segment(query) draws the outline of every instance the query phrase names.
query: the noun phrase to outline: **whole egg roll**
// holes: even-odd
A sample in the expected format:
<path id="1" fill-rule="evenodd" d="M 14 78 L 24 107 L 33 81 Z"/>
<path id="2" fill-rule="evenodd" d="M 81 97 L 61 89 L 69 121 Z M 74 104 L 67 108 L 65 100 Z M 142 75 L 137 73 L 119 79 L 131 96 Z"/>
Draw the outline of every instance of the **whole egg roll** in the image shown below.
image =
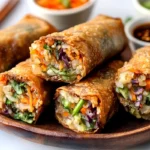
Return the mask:
<path id="1" fill-rule="evenodd" d="M 30 60 L 27 60 L 27 61 L 19 63 L 17 66 L 6 72 L 0 74 L 0 113 L 15 119 L 31 124 L 36 123 L 36 122 L 44 107 L 45 106 L 49 103 L 50 99 L 50 93 L 48 94 L 49 93 L 51 89 L 50 84 L 49 87 L 45 84 L 45 81 L 40 78 L 36 76 L 32 73 L 31 64 Z"/>
<path id="2" fill-rule="evenodd" d="M 53 26 L 42 20 L 38 18 L 31 15 L 27 15 L 22 19 L 15 25 L 2 30 L 0 30 L 0 72 L 2 72 L 8 70 L 19 62 L 24 60 L 28 58 L 29 56 L 29 47 L 33 41 L 38 39 L 42 36 L 49 34 L 56 31 L 56 30 Z"/>
<path id="3" fill-rule="evenodd" d="M 138 50 L 136 52 L 132 59 L 128 62 L 120 69 L 118 70 L 116 78 L 116 91 L 121 104 L 123 105 L 126 111 L 133 115 L 137 118 L 142 118 L 148 120 L 150 120 L 150 45 L 149 47 L 145 47 Z"/>
<path id="4" fill-rule="evenodd" d="M 99 15 L 94 19 L 88 22 L 76 26 L 66 30 L 62 32 L 54 33 L 41 38 L 33 43 L 30 48 L 30 54 L 33 64 L 32 68 L 34 73 L 39 76 L 47 80 L 55 81 L 59 81 L 69 83 L 74 83 L 78 82 L 90 72 L 94 68 L 105 60 L 115 55 L 123 50 L 126 45 L 126 37 L 124 33 L 124 27 L 121 20 L 113 18 L 107 16 Z"/>
<path id="5" fill-rule="evenodd" d="M 122 61 L 117 60 L 110 63 L 106 66 L 104 68 L 98 69 L 98 71 L 93 73 L 88 77 L 82 81 L 73 85 L 64 86 L 57 89 L 55 95 L 55 104 L 56 106 L 55 111 L 56 117 L 61 124 L 65 127 L 70 129 L 76 132 L 83 133 L 92 133 L 96 132 L 104 127 L 108 120 L 114 115 L 118 108 L 118 102 L 115 93 L 114 87 L 115 81 L 114 82 L 115 77 L 115 73 L 116 73 L 118 68 L 122 67 L 123 63 Z"/>

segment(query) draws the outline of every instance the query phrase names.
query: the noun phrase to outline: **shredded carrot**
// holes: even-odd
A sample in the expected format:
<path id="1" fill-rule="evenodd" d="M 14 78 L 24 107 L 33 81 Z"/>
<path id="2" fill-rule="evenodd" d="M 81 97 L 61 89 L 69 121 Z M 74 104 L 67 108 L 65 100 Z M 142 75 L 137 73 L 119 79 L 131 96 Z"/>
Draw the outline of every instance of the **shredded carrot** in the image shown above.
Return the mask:
<path id="1" fill-rule="evenodd" d="M 87 109 L 83 107 L 80 111 L 81 111 L 82 114 L 86 114 Z"/>
<path id="2" fill-rule="evenodd" d="M 150 89 L 150 80 L 146 80 L 146 88 L 147 90 Z"/>
<path id="3" fill-rule="evenodd" d="M 33 106 L 35 106 L 38 100 L 39 99 L 34 98 L 36 99 L 33 99 Z"/>
<path id="4" fill-rule="evenodd" d="M 7 80 L 6 76 L 2 75 L 0 77 L 0 81 L 4 84 L 8 83 L 7 82 Z"/>
<path id="5" fill-rule="evenodd" d="M 36 54 L 38 52 L 36 50 L 32 49 L 31 51 L 30 49 L 30 54 Z"/>
<path id="6" fill-rule="evenodd" d="M 22 99 L 21 97 L 21 102 L 27 104 L 29 103 L 29 99 L 25 97 L 23 97 Z"/>
<path id="7" fill-rule="evenodd" d="M 132 101 L 136 101 L 136 97 L 134 93 L 132 92 L 134 91 L 131 91 Z"/>
<path id="8" fill-rule="evenodd" d="M 47 69 L 46 65 L 41 65 L 42 71 L 46 71 Z"/>
<path id="9" fill-rule="evenodd" d="M 37 0 L 36 2 L 40 5 L 47 8 L 61 10 L 63 9 L 74 8 L 78 7 L 88 2 L 90 0 Z"/>
<path id="10" fill-rule="evenodd" d="M 63 116 L 66 117 L 70 116 L 69 115 L 69 113 L 67 112 L 63 112 Z"/>
<path id="11" fill-rule="evenodd" d="M 33 112 L 33 105 L 32 107 L 33 103 L 32 105 L 33 102 L 32 95 L 29 87 L 27 87 L 27 91 L 29 96 L 29 99 L 30 111 Z"/>
<path id="12" fill-rule="evenodd" d="M 64 67 L 63 62 L 61 61 L 59 66 L 59 70 L 62 70 Z"/>

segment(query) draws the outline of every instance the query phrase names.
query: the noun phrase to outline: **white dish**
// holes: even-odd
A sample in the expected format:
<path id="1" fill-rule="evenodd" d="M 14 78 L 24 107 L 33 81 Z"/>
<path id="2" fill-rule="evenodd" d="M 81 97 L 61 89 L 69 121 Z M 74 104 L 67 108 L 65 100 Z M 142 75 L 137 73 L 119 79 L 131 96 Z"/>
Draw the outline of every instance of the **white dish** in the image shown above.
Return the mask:
<path id="1" fill-rule="evenodd" d="M 149 15 L 150 17 L 150 10 L 144 7 L 140 4 L 140 0 L 132 0 L 133 2 L 133 4 L 135 8 L 138 13 L 138 15 L 142 16 L 145 15 Z M 141 0 L 141 1 L 142 1 L 143 0 Z"/>
<path id="2" fill-rule="evenodd" d="M 141 25 L 146 23 L 150 23 L 150 17 L 146 16 L 145 17 L 141 17 L 133 19 L 126 24 L 125 28 L 125 32 L 129 40 L 129 44 L 132 51 L 134 51 L 139 48 L 141 47 L 150 45 L 150 42 L 146 42 L 139 40 L 133 36 L 133 30 L 137 27 Z"/>
<path id="3" fill-rule="evenodd" d="M 85 4 L 79 7 L 65 10 L 56 10 L 42 7 L 35 2 L 35 0 L 28 0 L 28 3 L 31 10 L 33 14 L 47 21 L 53 25 L 59 30 L 63 30 L 73 26 L 77 24 L 83 23 L 83 22 L 87 21 L 90 15 L 94 5 L 96 1 L 97 0 L 90 0 Z"/>

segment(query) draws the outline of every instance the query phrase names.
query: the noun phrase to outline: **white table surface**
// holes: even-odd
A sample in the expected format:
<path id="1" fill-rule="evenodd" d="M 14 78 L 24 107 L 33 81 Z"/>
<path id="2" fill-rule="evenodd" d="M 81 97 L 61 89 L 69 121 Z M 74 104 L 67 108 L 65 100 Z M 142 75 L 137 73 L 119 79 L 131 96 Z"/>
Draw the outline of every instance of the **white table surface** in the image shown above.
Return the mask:
<path id="1" fill-rule="evenodd" d="M 131 16 L 135 16 L 136 14 L 136 12 L 134 8 L 131 0 L 97 0 L 98 2 L 93 12 L 91 17 L 95 16 L 98 14 L 102 13 L 103 14 L 107 14 L 116 17 L 120 17 L 124 20 L 126 17 Z M 35 143 L 25 140 L 13 135 L 7 133 L 3 131 L 0 131 L 0 150 L 65 150 L 65 149 L 49 146 L 47 146 Z M 20 0 L 20 2 L 17 6 L 1 24 L 0 22 L 0 29 L 4 28 L 11 25 L 15 23 L 25 15 L 25 14 L 30 12 L 26 0 Z M 150 149 L 150 143 L 145 143 L 145 144 L 138 146 L 138 149 L 146 150 Z M 6 1 L 4 0 L 0 1 L 0 5 L 2 5 L 1 1 Z M 136 147 L 133 149 L 137 149 L 137 147 Z"/>

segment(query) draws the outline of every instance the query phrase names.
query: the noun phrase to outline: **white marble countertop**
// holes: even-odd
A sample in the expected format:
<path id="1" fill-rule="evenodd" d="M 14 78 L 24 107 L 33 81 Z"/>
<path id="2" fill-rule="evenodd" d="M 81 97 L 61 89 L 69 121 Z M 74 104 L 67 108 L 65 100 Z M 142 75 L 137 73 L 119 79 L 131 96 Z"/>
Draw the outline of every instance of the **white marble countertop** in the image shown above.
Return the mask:
<path id="1" fill-rule="evenodd" d="M 95 8 L 91 17 L 101 13 L 103 14 L 107 14 L 116 17 L 120 17 L 124 20 L 126 17 L 131 16 L 135 16 L 136 14 L 136 12 L 134 8 L 131 0 L 98 0 L 98 2 Z M 3 131 L 0 131 L 0 150 L 63 150 L 65 149 L 49 146 L 47 146 L 35 143 L 25 140 L 13 135 L 7 133 Z M 30 11 L 28 7 L 27 2 L 26 0 L 20 0 L 20 2 L 17 6 L 1 24 L 0 22 L 0 29 L 4 28 L 11 25 L 15 23 L 25 15 L 25 14 L 30 12 Z M 138 147 L 138 149 L 150 149 L 150 143 L 146 143 Z M 6 0 L 0 0 L 0 5 L 2 5 L 2 1 L 8 1 Z M 137 149 L 137 147 L 133 148 L 136 149 Z"/>

